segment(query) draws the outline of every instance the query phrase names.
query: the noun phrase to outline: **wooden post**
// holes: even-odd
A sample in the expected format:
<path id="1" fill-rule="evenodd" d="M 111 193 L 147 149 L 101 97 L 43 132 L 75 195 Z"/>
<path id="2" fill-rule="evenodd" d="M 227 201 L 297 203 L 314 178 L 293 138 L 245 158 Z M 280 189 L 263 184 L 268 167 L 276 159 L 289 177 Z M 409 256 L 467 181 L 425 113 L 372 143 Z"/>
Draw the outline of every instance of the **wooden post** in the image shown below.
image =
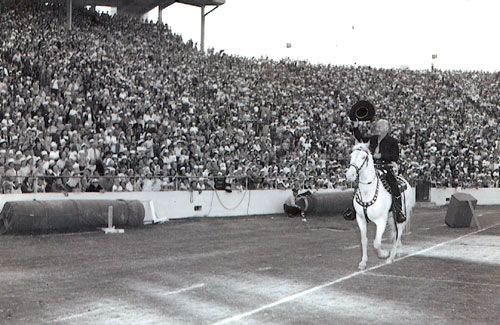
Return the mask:
<path id="1" fill-rule="evenodd" d="M 113 228 L 113 206 L 109 206 L 108 209 L 108 228 Z"/>

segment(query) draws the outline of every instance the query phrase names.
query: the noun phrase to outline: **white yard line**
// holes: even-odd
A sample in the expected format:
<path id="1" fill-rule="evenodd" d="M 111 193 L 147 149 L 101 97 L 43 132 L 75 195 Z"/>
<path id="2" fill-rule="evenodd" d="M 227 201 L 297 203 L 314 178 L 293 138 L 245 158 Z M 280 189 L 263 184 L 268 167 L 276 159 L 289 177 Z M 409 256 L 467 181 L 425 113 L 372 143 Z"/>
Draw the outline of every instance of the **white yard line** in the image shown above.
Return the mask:
<path id="1" fill-rule="evenodd" d="M 192 286 L 180 289 L 174 291 L 164 292 L 166 293 L 161 293 L 161 295 L 170 295 L 177 294 L 192 290 L 206 286 L 205 285 L 204 283 L 200 283 Z"/>
<path id="2" fill-rule="evenodd" d="M 350 279 L 357 276 L 380 268 L 387 265 L 386 263 L 383 263 L 364 270 L 358 271 L 338 279 L 297 293 L 283 298 L 274 302 L 270 303 L 244 313 L 239 314 L 223 319 L 213 324 L 215 325 L 228 324 L 256 314 L 268 309 L 272 308 L 299 298 L 319 290 Z M 412 253 L 408 255 L 395 259 L 394 263 L 416 255 L 424 253 L 428 251 L 448 244 L 476 234 L 489 229 L 500 225 L 500 223 L 496 224 L 461 236 Z"/>
<path id="3" fill-rule="evenodd" d="M 81 313 L 77 314 L 75 314 L 64 317 L 59 318 L 52 321 L 46 324 L 63 322 L 66 321 L 77 318 L 90 315 L 91 314 L 104 312 L 102 308 L 97 308 L 99 309 L 96 309 Z"/>
<path id="4" fill-rule="evenodd" d="M 386 274 L 374 273 L 370 273 L 365 275 L 368 275 L 366 276 L 383 277 L 381 278 L 386 277 L 403 279 L 420 281 L 429 282 L 429 281 L 434 282 L 441 282 L 457 284 L 473 285 L 477 286 L 496 287 L 500 287 L 500 284 L 492 283 L 481 283 L 465 281 L 461 281 L 442 279 L 434 279 L 426 277 L 419 277 L 405 276 Z"/>
<path id="5" fill-rule="evenodd" d="M 343 248 L 344 250 L 348 250 L 358 248 L 361 246 L 359 245 L 355 245 L 351 246 L 348 246 Z"/>
<path id="6" fill-rule="evenodd" d="M 92 310 L 91 310 L 81 313 L 70 315 L 63 317 L 58 318 L 46 324 L 58 323 L 63 322 L 82 317 L 88 316 L 92 314 L 100 313 L 109 312 L 110 308 L 97 308 Z M 187 287 L 172 291 L 170 291 L 159 293 L 159 295 L 165 296 L 178 294 L 192 290 L 200 288 L 205 286 L 205 283 L 199 283 L 201 284 L 197 284 Z M 113 308 L 113 310 L 115 309 L 117 308 Z"/>

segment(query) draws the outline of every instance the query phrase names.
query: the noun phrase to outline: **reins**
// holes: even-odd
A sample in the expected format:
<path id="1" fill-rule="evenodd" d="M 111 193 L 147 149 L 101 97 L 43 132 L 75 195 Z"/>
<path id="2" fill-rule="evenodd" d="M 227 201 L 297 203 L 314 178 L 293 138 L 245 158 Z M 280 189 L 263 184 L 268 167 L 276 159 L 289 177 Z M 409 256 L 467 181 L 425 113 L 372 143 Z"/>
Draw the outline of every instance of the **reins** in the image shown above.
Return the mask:
<path id="1" fill-rule="evenodd" d="M 363 208 L 364 215 L 367 222 L 371 222 L 370 221 L 367 214 L 367 208 L 373 205 L 376 201 L 378 197 L 379 191 L 380 180 L 377 172 L 375 171 L 374 179 L 369 182 L 365 183 L 361 182 L 359 178 L 360 171 L 363 167 L 368 161 L 368 153 L 359 167 L 352 163 L 350 163 L 350 166 L 354 167 L 356 171 L 356 179 L 355 198 L 356 202 Z M 375 179 L 377 180 L 376 188 L 374 196 L 370 201 L 363 201 L 361 191 L 359 188 L 359 184 L 368 185 L 372 184 Z M 357 150 L 365 152 L 364 150 L 357 149 Z"/>

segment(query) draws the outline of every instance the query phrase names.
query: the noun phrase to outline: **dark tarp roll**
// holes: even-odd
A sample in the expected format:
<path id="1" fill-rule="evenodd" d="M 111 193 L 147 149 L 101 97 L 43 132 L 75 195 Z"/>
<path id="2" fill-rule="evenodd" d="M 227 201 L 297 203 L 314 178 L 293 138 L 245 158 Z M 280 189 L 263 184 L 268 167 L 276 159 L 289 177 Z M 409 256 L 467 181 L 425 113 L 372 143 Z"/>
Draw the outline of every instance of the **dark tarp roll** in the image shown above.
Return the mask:
<path id="1" fill-rule="evenodd" d="M 134 200 L 127 201 L 123 200 L 71 200 L 30 201 L 20 201 L 6 202 L 0 214 L 0 234 L 9 233 L 45 233 L 59 231 L 77 231 L 93 229 L 108 226 L 108 207 L 113 206 L 113 225 L 118 228 L 133 227 L 143 225 L 145 214 L 145 210 L 143 205 L 140 201 Z"/>
<path id="2" fill-rule="evenodd" d="M 343 191 L 324 193 L 315 193 L 307 196 L 301 197 L 297 199 L 297 205 L 303 208 L 304 212 L 308 213 L 323 214 L 336 214 L 341 213 L 345 210 L 352 205 L 352 201 L 354 193 L 354 190 L 347 190 Z"/>

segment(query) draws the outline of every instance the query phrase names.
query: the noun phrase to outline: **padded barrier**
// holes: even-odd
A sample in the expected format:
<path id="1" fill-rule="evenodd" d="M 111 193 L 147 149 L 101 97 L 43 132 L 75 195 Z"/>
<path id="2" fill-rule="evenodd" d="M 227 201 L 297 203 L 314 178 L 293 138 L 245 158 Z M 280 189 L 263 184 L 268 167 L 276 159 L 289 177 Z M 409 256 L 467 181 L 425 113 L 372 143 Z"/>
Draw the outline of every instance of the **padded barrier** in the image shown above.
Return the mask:
<path id="1" fill-rule="evenodd" d="M 336 192 L 322 193 L 316 193 L 306 196 L 298 198 L 296 202 L 298 206 L 303 208 L 304 212 L 308 213 L 321 214 L 336 214 L 341 213 L 349 207 L 351 207 L 354 193 L 352 189 L 350 190 Z"/>
<path id="2" fill-rule="evenodd" d="M 113 225 L 119 228 L 140 226 L 144 224 L 145 210 L 143 205 L 140 201 L 134 200 L 71 200 L 28 201 L 18 201 L 6 202 L 0 214 L 0 234 L 9 233 L 46 233 L 62 231 L 78 231 L 94 229 L 108 226 L 108 210 L 109 206 L 113 206 Z"/>
<path id="3" fill-rule="evenodd" d="M 477 200 L 472 195 L 465 193 L 456 193 L 451 196 L 450 201 L 445 218 L 445 223 L 450 227 L 470 227 L 471 222 L 474 212 L 474 210 L 477 204 Z M 469 202 L 473 204 L 469 206 Z"/>

